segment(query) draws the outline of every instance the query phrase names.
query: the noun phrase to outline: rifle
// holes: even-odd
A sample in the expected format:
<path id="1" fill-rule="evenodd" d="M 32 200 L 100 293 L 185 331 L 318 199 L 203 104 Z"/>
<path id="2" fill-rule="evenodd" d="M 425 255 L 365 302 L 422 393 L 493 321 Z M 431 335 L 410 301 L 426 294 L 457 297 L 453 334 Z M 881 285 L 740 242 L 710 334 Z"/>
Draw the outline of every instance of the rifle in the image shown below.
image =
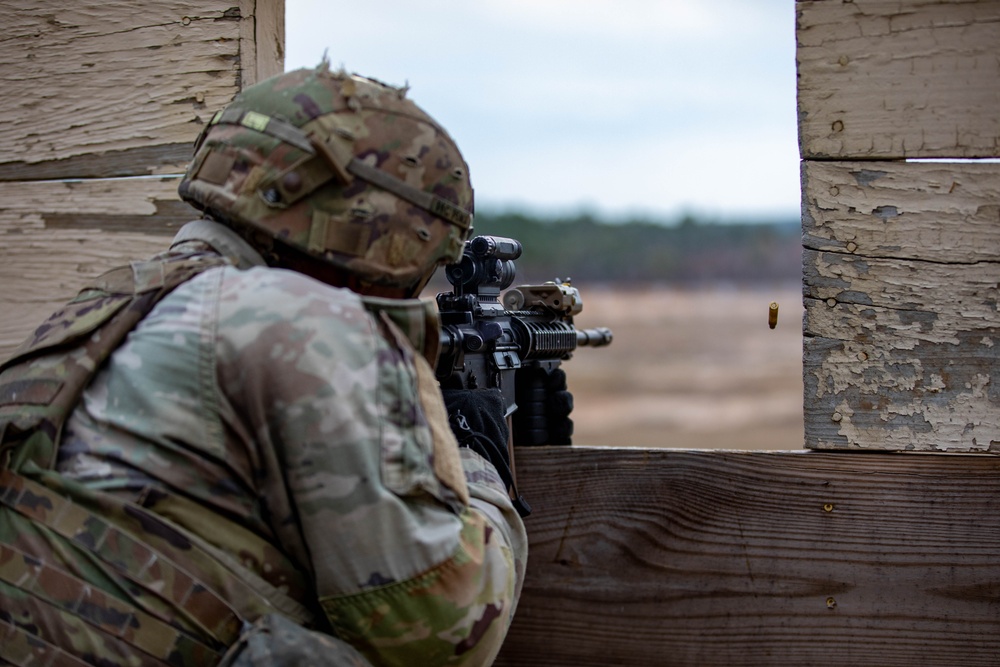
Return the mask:
<path id="1" fill-rule="evenodd" d="M 572 318 L 583 310 L 580 294 L 569 279 L 552 281 L 539 285 L 521 285 L 500 294 L 514 282 L 515 260 L 520 257 L 523 245 L 515 239 L 491 236 L 478 236 L 466 242 L 461 260 L 446 267 L 446 276 L 454 291 L 436 295 L 441 323 L 441 345 L 436 374 L 442 389 L 499 388 L 503 396 L 511 437 L 507 444 L 513 469 L 513 445 L 570 444 L 569 434 L 554 438 L 550 432 L 546 403 L 554 383 L 550 381 L 561 365 L 580 346 L 600 347 L 611 344 L 613 334 L 609 328 L 576 329 Z"/>

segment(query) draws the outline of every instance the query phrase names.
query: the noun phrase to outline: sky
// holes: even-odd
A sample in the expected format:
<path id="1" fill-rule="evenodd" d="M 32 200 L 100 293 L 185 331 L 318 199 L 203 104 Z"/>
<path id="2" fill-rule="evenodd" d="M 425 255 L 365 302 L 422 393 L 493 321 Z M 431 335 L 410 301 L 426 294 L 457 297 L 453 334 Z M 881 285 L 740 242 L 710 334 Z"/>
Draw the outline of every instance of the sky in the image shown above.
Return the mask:
<path id="1" fill-rule="evenodd" d="M 326 52 L 332 65 L 410 89 L 410 97 L 450 132 L 469 164 L 478 209 L 564 215 L 586 212 L 609 221 L 641 217 L 670 222 L 687 214 L 720 221 L 794 219 L 799 215 L 799 176 L 795 92 L 795 17 L 793 0 L 373 0 L 349 2 L 330 0 L 286 0 L 286 70 L 316 66 Z"/>

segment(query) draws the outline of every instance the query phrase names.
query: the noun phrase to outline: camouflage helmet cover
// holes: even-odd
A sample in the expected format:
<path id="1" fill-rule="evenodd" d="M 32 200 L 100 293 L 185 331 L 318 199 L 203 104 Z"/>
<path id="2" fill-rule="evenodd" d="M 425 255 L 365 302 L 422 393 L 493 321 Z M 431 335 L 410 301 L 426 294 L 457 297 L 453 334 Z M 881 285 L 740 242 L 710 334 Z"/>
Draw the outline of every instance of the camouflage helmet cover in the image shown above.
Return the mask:
<path id="1" fill-rule="evenodd" d="M 331 69 L 325 61 L 317 68 L 287 72 L 247 88 L 209 122 L 197 143 L 193 159 L 179 187 L 179 195 L 189 203 L 254 238 L 258 247 L 276 239 L 371 284 L 418 290 L 438 265 L 457 261 L 471 232 L 473 196 L 467 165 L 447 132 L 406 96 L 406 90 Z"/>

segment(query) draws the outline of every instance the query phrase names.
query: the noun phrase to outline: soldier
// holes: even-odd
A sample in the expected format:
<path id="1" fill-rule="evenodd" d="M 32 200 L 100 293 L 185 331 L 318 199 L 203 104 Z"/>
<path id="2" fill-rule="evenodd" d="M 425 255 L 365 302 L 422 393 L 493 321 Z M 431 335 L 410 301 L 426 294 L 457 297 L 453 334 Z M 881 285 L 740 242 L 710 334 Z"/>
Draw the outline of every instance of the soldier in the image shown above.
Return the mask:
<path id="1" fill-rule="evenodd" d="M 449 135 L 397 88 L 328 68 L 322 66 L 283 74 L 248 88 L 206 125 L 178 193 L 206 216 L 181 228 L 168 252 L 107 273 L 51 318 L 3 365 L 0 375 L 0 665 L 198 665 L 231 664 L 488 665 L 494 660 L 512 618 L 523 578 L 527 546 L 523 524 L 510 500 L 503 407 L 497 392 L 450 392 L 447 408 L 432 371 L 439 341 L 433 304 L 415 299 L 437 266 L 457 260 L 471 231 L 472 193 L 467 166 Z M 449 410 L 472 423 L 459 446 L 447 420 Z"/>

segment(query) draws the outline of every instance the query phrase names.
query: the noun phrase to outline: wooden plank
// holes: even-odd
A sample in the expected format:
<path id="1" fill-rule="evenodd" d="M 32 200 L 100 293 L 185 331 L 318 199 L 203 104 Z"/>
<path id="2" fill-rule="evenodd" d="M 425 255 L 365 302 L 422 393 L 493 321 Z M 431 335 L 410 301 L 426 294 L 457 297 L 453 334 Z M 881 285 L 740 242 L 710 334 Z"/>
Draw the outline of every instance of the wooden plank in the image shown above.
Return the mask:
<path id="1" fill-rule="evenodd" d="M 805 208 L 803 217 L 805 306 L 803 367 L 805 440 L 808 448 L 952 451 L 1000 451 L 1000 312 L 1000 256 L 1000 164 L 857 163 L 806 163 L 803 167 Z"/>
<path id="2" fill-rule="evenodd" d="M 199 213 L 178 199 L 176 192 L 178 178 L 156 178 L 92 180 L 69 182 L 0 182 L 0 314 L 0 358 L 6 357 L 41 320 L 79 290 L 85 280 L 130 260 L 147 257 L 166 248 L 171 235 L 185 222 L 200 217 Z"/>
<path id="3" fill-rule="evenodd" d="M 284 18 L 285 8 L 284 0 L 240 0 L 240 14 L 249 19 L 241 22 L 241 87 L 246 87 L 272 76 L 282 73 L 284 68 L 285 22 Z"/>
<path id="4" fill-rule="evenodd" d="M 996 260 L 1000 246 L 1000 163 L 877 162 L 826 162 L 804 161 L 802 167 L 803 199 L 803 245 L 816 250 L 851 253 L 863 256 L 915 259 L 945 263 L 967 263 Z"/>
<path id="5" fill-rule="evenodd" d="M 134 0 L 90 0 L 68 4 L 51 0 L 0 0 L 5 22 L 5 38 L 0 41 L 0 80 L 6 93 L 0 111 L 0 180 L 22 180 L 180 173 L 191 156 L 192 143 L 211 114 L 229 102 L 241 86 L 241 78 L 258 79 L 257 67 L 266 75 L 281 70 L 283 55 L 274 40 L 283 39 L 283 2 L 279 0 L 240 3 L 172 0 L 139 3 Z M 268 44 L 250 48 L 259 36 L 265 36 Z M 262 17 L 245 13 L 254 8 L 262 10 Z"/>
<path id="6" fill-rule="evenodd" d="M 231 3 L 173 0 L 139 3 L 134 0 L 88 1 L 68 5 L 50 0 L 0 1 L 5 20 L 5 39 L 0 42 L 0 77 L 6 92 L 0 111 L 0 341 L 0 357 L 6 356 L 42 318 L 77 292 L 83 282 L 116 265 L 160 251 L 181 224 L 199 215 L 176 197 L 177 178 L 101 179 L 105 177 L 181 173 L 191 156 L 193 141 L 210 115 L 227 104 L 242 85 L 283 71 L 284 0 L 243 0 Z M 40 181 L 41 179 L 98 179 L 94 180 Z"/>
<path id="7" fill-rule="evenodd" d="M 799 126 L 802 158 L 866 158 L 879 159 L 933 157 L 1000 157 L 1000 85 L 1000 1 L 991 0 L 817 0 L 796 2 Z"/>
<path id="8" fill-rule="evenodd" d="M 955 324 L 925 311 L 911 311 L 838 303 L 832 307 L 807 298 L 803 364 L 805 447 L 819 449 L 862 449 L 1000 453 L 1000 393 L 997 388 L 998 348 L 998 325 L 975 329 L 962 322 L 962 331 L 950 338 L 938 328 L 956 329 Z M 810 333 L 819 329 L 825 336 Z"/>
<path id="9" fill-rule="evenodd" d="M 1000 457 L 842 453 L 697 451 L 581 448 L 518 448 L 519 486 L 535 511 L 526 521 L 530 542 L 528 572 L 521 601 L 498 665 L 815 665 L 832 663 L 862 665 L 993 665 L 1000 656 L 1000 569 L 995 562 L 1000 543 Z"/>

